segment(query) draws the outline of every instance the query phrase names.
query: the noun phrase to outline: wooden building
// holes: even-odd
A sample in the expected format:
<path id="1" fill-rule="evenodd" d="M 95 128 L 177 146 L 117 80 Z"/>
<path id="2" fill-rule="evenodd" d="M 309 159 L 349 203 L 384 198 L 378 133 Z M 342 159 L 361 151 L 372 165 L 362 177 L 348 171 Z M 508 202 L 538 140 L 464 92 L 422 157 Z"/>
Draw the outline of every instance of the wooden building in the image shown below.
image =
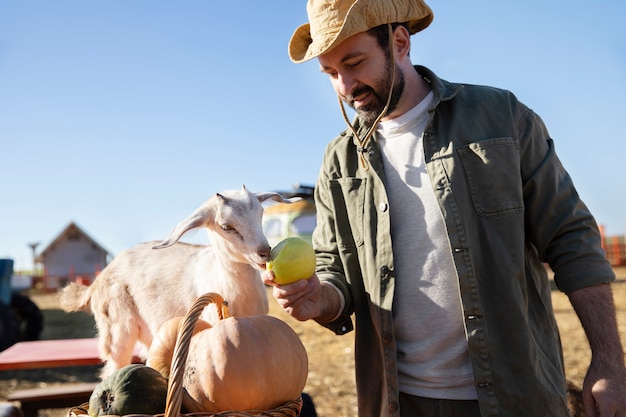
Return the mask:
<path id="1" fill-rule="evenodd" d="M 105 249 L 75 223 L 71 222 L 37 257 L 37 262 L 43 265 L 44 275 L 40 281 L 45 289 L 52 290 L 62 287 L 73 280 L 86 284 L 91 283 L 95 277 L 108 263 L 110 259 L 110 253 Z"/>

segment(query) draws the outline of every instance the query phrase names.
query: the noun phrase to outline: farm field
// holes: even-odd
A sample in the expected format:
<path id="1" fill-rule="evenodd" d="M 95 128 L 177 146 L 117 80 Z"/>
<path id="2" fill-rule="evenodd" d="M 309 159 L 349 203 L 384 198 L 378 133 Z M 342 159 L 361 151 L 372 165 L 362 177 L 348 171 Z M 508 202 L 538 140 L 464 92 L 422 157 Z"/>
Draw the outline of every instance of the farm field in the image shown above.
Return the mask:
<path id="1" fill-rule="evenodd" d="M 335 416 L 356 417 L 356 410 L 353 356 L 353 333 L 342 336 L 337 336 L 313 322 L 297 322 L 280 310 L 270 297 L 271 314 L 281 318 L 294 328 L 301 338 L 309 354 L 309 376 L 305 391 L 313 397 L 319 417 Z M 567 378 L 580 387 L 590 358 L 590 352 L 582 328 L 565 295 L 555 291 L 552 296 L 564 349 Z M 34 371 L 0 371 L 0 401 L 5 400 L 8 393 L 16 389 L 59 384 L 70 382 L 97 381 L 98 366 L 38 370 Z M 44 312 L 45 322 L 42 339 L 51 339 L 87 337 L 96 335 L 92 316 L 82 313 L 67 314 L 58 308 L 58 298 L 56 294 L 33 294 L 32 298 Z M 614 286 L 614 295 L 616 302 L 619 328 L 622 341 L 626 346 L 626 267 L 615 268 L 619 280 Z M 39 417 L 64 417 L 67 410 L 44 410 Z"/>

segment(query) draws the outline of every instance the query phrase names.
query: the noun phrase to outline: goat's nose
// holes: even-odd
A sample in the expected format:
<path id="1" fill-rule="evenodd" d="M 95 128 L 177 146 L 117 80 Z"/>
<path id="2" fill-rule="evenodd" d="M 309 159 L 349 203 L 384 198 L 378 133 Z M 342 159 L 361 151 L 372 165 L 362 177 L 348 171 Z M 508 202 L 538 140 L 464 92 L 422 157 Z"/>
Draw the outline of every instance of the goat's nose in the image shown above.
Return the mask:
<path id="1" fill-rule="evenodd" d="M 263 245 L 261 246 L 260 246 L 257 252 L 260 257 L 265 259 L 269 259 L 271 250 L 271 247 L 268 245 Z"/>

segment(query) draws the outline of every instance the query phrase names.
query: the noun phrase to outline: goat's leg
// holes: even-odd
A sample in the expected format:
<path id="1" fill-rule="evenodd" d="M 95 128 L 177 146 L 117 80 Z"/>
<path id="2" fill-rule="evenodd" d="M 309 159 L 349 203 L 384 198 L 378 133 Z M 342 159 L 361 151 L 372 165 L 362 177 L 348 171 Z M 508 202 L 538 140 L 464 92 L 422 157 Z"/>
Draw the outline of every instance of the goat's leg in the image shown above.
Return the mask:
<path id="1" fill-rule="evenodd" d="M 110 323 L 110 327 L 103 328 L 99 336 L 99 352 L 105 364 L 99 376 L 104 379 L 116 370 L 128 365 L 132 362 L 134 348 L 137 340 L 137 334 L 132 330 L 137 327 L 132 323 L 134 319 L 128 318 L 126 323 Z"/>
<path id="2" fill-rule="evenodd" d="M 140 318 L 134 301 L 125 287 L 113 284 L 109 289 L 108 297 L 95 301 L 95 296 L 93 302 L 94 314 L 98 330 L 100 356 L 105 363 L 100 375 L 103 379 L 116 370 L 130 364 L 132 360 L 134 347 L 140 336 Z"/>

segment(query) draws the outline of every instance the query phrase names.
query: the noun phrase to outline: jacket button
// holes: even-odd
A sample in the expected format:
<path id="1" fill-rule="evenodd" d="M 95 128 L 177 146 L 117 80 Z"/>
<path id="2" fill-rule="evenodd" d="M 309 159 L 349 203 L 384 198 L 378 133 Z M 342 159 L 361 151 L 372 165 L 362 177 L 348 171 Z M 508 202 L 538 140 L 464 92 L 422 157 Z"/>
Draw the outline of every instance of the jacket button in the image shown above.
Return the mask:
<path id="1" fill-rule="evenodd" d="M 383 343 L 386 344 L 390 344 L 392 340 L 392 338 L 390 334 L 388 333 L 383 333 L 382 338 Z"/>
<path id="2" fill-rule="evenodd" d="M 383 265 L 380 269 L 380 277 L 384 279 L 389 277 L 391 272 L 389 267 L 385 265 Z"/>
<path id="3" fill-rule="evenodd" d="M 393 402 L 388 405 L 388 409 L 390 412 L 394 412 L 398 411 L 398 404 L 394 402 Z"/>
<path id="4" fill-rule="evenodd" d="M 382 212 L 386 212 L 388 209 L 388 204 L 385 202 L 381 202 L 379 205 L 379 210 Z"/>

